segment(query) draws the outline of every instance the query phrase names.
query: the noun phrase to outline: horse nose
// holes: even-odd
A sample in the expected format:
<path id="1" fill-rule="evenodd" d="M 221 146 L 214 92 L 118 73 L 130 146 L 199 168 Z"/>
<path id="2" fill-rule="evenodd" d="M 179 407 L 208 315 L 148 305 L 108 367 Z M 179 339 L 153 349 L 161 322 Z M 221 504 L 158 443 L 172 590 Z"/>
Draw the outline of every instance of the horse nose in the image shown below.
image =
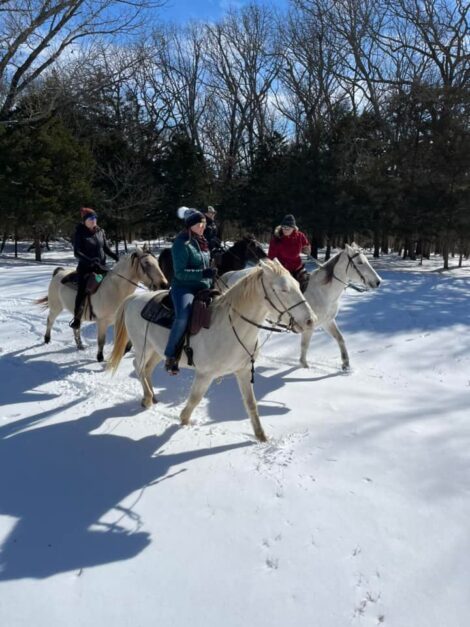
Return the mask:
<path id="1" fill-rule="evenodd" d="M 377 279 L 376 283 L 376 287 L 379 287 L 381 283 L 381 280 L 379 279 Z"/>

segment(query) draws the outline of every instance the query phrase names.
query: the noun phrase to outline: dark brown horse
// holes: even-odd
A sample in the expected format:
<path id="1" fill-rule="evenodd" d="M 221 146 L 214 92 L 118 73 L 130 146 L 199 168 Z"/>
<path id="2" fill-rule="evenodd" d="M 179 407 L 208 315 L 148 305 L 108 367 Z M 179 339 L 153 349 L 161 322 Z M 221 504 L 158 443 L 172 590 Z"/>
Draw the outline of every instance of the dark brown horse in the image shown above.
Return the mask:
<path id="1" fill-rule="evenodd" d="M 256 265 L 260 260 L 268 257 L 259 243 L 252 234 L 247 234 L 237 241 L 229 248 L 216 251 L 212 258 L 219 275 L 229 271 L 240 270 L 250 264 Z M 160 254 L 158 260 L 160 267 L 168 281 L 170 283 L 173 277 L 173 263 L 171 253 L 171 248 L 164 248 Z"/>

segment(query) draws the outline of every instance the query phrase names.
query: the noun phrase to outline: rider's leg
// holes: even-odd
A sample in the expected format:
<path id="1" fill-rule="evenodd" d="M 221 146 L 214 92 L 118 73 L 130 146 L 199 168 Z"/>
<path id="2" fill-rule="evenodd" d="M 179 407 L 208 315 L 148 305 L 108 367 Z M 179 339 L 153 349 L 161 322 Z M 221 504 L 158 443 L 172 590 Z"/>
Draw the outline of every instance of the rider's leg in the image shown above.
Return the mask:
<path id="1" fill-rule="evenodd" d="M 165 366 L 170 373 L 176 374 L 178 371 L 176 356 L 176 351 L 179 343 L 187 327 L 191 311 L 192 303 L 194 299 L 194 294 L 186 288 L 176 287 L 172 287 L 171 294 L 175 311 L 175 319 L 172 326 L 166 348 L 164 354 L 166 358 L 166 362 Z"/>
<path id="2" fill-rule="evenodd" d="M 86 285 L 88 274 L 78 269 L 78 288 L 75 302 L 74 313 L 74 317 L 70 324 L 73 329 L 80 329 L 81 319 L 83 312 L 85 303 L 86 291 Z"/>

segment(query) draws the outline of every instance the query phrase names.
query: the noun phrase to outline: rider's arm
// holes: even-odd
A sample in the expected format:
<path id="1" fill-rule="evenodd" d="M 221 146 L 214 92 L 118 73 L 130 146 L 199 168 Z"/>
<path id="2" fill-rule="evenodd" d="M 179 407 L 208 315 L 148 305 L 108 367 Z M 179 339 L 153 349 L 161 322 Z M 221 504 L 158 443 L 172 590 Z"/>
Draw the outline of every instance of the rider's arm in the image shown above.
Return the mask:
<path id="1" fill-rule="evenodd" d="M 302 247 L 301 251 L 303 254 L 310 255 L 311 251 L 311 247 L 308 239 L 303 232 L 302 234 L 301 232 L 302 238 L 302 242 L 301 240 Z"/>
<path id="2" fill-rule="evenodd" d="M 103 230 L 103 243 L 104 241 L 103 249 L 106 255 L 107 255 L 116 261 L 118 261 L 118 256 L 110 249 L 106 236 L 105 232 Z"/>

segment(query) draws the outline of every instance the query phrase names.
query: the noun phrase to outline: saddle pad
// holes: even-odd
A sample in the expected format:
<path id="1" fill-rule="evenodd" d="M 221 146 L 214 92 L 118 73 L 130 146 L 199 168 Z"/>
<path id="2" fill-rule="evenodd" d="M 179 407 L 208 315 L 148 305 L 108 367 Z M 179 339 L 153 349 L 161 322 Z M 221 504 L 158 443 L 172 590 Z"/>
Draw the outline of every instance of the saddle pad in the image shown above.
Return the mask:
<path id="1" fill-rule="evenodd" d="M 69 273 L 61 279 L 61 283 L 68 286 L 73 289 L 77 289 L 78 287 L 78 272 L 74 271 Z"/>
<path id="2" fill-rule="evenodd" d="M 151 299 L 148 302 L 141 311 L 141 316 L 146 320 L 150 322 L 166 328 L 171 329 L 174 319 L 174 312 L 171 299 L 167 290 L 162 298 L 162 292 L 157 294 Z"/>

